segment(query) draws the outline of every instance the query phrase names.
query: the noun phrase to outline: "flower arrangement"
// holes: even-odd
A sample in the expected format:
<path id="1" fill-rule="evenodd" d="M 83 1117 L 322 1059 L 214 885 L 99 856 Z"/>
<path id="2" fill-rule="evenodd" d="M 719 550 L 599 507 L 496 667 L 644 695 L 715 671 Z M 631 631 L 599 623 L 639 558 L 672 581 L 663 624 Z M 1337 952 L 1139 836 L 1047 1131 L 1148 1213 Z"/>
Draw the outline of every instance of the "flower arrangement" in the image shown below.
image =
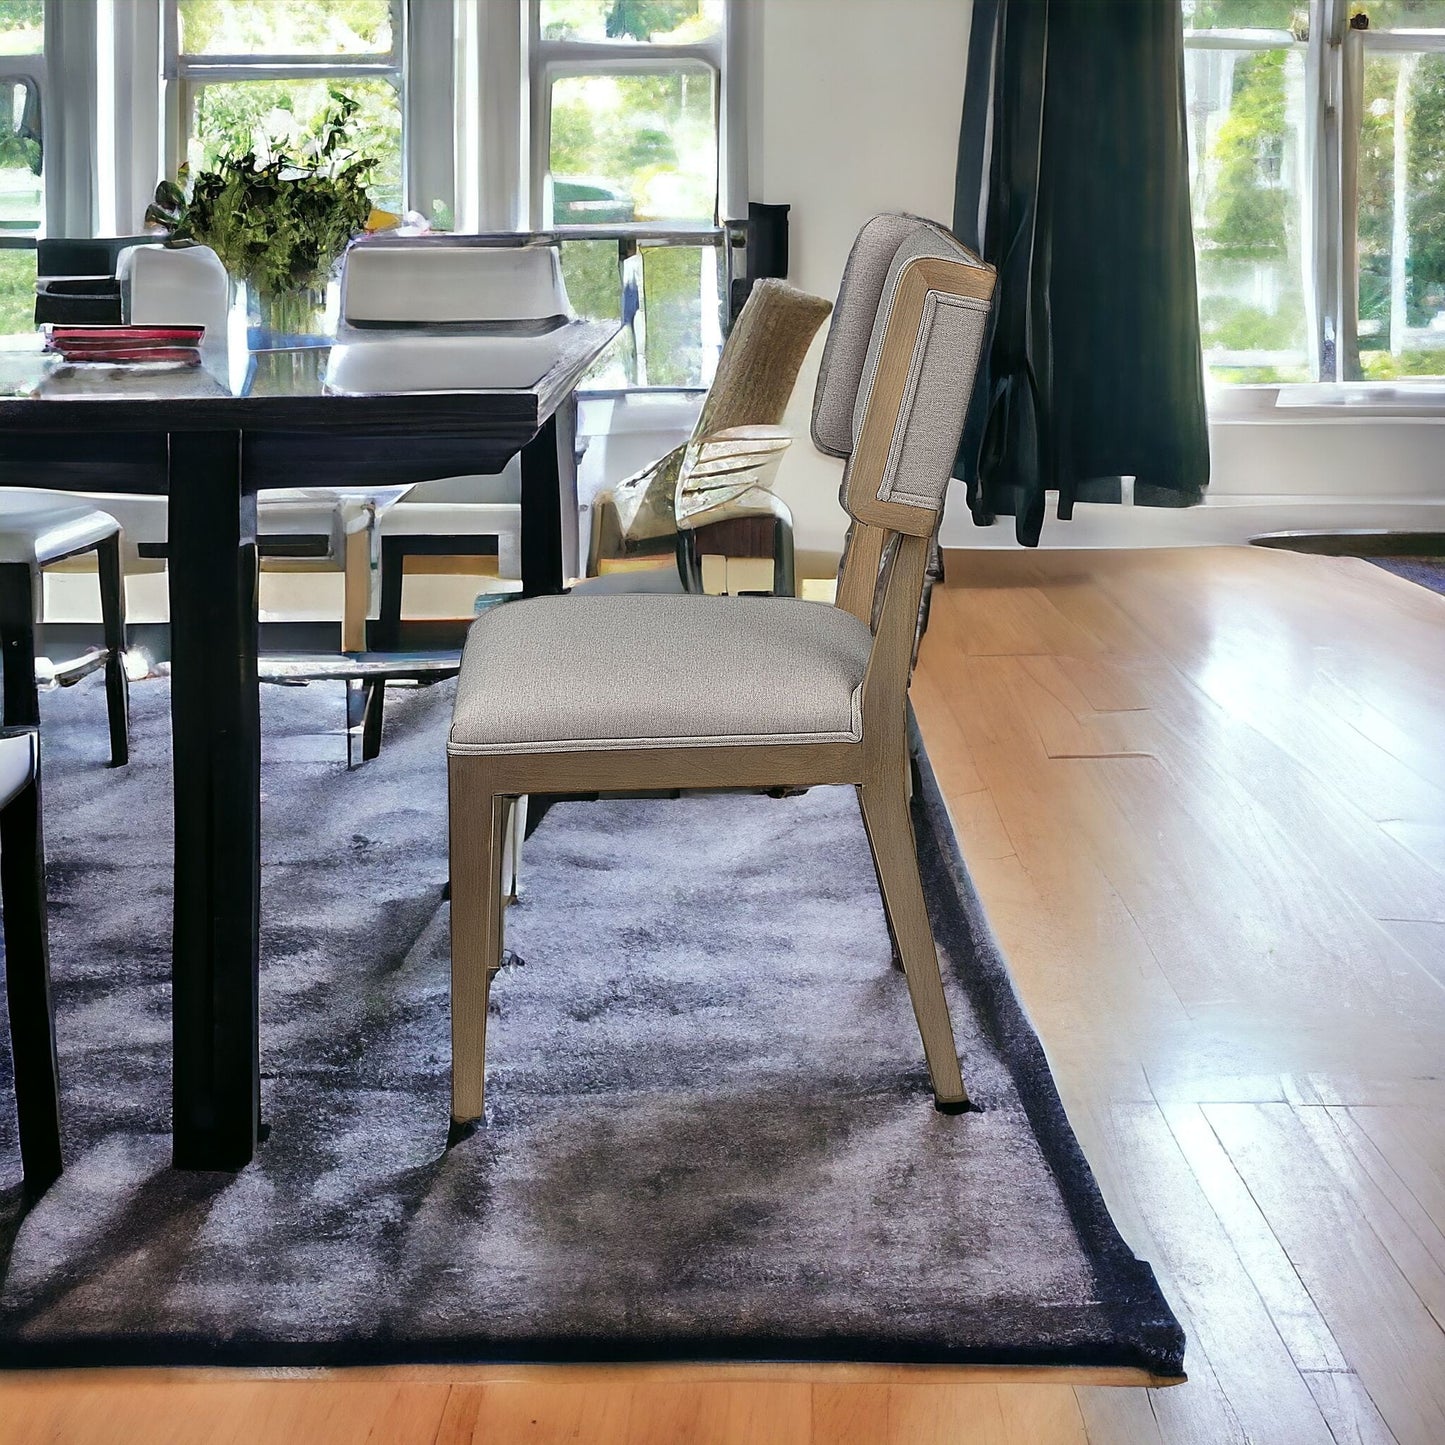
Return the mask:
<path id="1" fill-rule="evenodd" d="M 373 210 L 365 187 L 376 161 L 362 158 L 347 145 L 348 130 L 359 103 L 338 91 L 329 92 L 334 107 L 325 116 L 318 139 L 299 157 L 276 146 L 220 160 L 215 170 L 196 174 L 186 196 L 184 168 L 179 181 L 162 180 L 146 213 L 146 222 L 167 227 L 170 244 L 199 243 L 213 248 L 231 276 L 242 281 L 261 298 L 262 320 L 276 330 L 301 331 L 315 311 L 330 273 L 352 238 L 363 230 Z"/>

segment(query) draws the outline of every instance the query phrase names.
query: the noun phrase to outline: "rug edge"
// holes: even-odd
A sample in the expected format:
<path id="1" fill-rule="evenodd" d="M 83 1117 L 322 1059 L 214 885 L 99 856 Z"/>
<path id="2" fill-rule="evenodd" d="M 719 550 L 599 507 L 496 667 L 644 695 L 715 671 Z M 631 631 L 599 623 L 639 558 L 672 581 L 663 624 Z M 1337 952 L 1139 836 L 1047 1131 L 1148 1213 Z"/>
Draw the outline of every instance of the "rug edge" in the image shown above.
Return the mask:
<path id="1" fill-rule="evenodd" d="M 969 990 L 1011 1076 L 1044 1159 L 1060 1183 L 1060 1192 L 1082 1250 L 1094 1271 L 1103 1299 L 1120 1326 L 1119 1334 L 1134 1337 L 1128 1364 L 1144 1362 L 1149 1374 L 1175 1378 L 1183 1374 L 1186 1337 L 1159 1284 L 1153 1266 L 1136 1255 L 1119 1232 L 1064 1107 L 1039 1034 L 1017 992 L 1004 955 L 963 857 L 948 809 L 910 703 L 908 736 L 917 779 L 912 805 L 920 845 L 930 841 L 973 959 L 981 966 L 972 980 L 961 976 L 959 982 Z M 920 846 L 920 861 L 927 875 L 927 852 Z"/>

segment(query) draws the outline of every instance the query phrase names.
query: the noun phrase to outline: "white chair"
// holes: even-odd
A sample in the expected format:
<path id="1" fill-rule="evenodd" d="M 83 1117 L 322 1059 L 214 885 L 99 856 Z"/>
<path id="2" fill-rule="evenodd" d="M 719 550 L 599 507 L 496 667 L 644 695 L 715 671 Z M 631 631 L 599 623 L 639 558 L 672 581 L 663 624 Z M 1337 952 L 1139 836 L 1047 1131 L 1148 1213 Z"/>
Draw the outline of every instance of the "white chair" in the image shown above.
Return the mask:
<path id="1" fill-rule="evenodd" d="M 377 520 L 407 494 L 408 486 L 309 488 L 267 491 L 258 502 L 258 537 L 320 537 L 326 539 L 325 554 L 317 558 L 266 558 L 267 568 L 343 571 L 344 577 L 342 652 L 357 653 L 366 649 L 366 621 L 372 607 L 380 562 Z M 199 324 L 205 326 L 204 349 L 226 348 L 230 315 L 230 281 L 215 251 L 205 246 L 175 247 L 150 244 L 128 248 L 118 261 L 123 317 L 135 324 Z"/>
<path id="2" fill-rule="evenodd" d="M 128 688 L 125 667 L 125 595 L 120 553 L 121 528 L 116 519 L 84 497 L 61 492 L 0 488 L 0 646 L 3 650 L 3 718 L 6 728 L 39 725 L 38 680 L 67 687 L 103 666 L 105 673 L 112 767 L 128 762 Z M 97 554 L 104 644 L 67 663 L 55 664 L 40 653 L 37 641 L 42 615 L 42 569 L 88 552 Z"/>
<path id="3" fill-rule="evenodd" d="M 433 336 L 457 328 L 472 337 L 492 329 L 516 343 L 519 354 L 573 315 L 556 247 L 530 244 L 492 244 L 479 237 L 451 236 L 408 238 L 381 236 L 353 242 L 345 257 L 341 294 L 341 336 L 337 339 L 363 341 L 368 331 L 418 330 Z M 477 569 L 512 581 L 520 577 L 520 471 L 515 462 L 496 475 L 467 475 L 420 483 L 381 522 L 381 592 L 378 633 L 383 648 L 400 649 L 403 581 L 410 558 L 446 558 L 428 565 L 450 568 L 457 556 L 485 557 Z M 365 347 L 350 347 L 348 360 L 365 364 Z M 434 348 L 443 372 L 454 363 L 443 348 Z M 472 379 L 467 385 L 506 384 L 501 376 L 494 382 Z"/>

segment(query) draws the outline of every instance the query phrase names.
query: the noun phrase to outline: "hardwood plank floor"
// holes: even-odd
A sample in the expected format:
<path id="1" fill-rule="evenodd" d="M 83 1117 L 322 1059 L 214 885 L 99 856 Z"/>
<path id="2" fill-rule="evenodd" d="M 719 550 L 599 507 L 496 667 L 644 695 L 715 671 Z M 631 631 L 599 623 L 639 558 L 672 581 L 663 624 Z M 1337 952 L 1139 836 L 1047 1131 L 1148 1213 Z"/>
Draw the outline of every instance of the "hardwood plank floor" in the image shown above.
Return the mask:
<path id="1" fill-rule="evenodd" d="M 968 861 L 1054 1067 L 1068 1111 L 1123 1232 L 1154 1264 L 1189 1333 L 1189 1383 L 1162 1391 L 893 1374 L 593 1370 L 584 1372 L 400 1370 L 285 1379 L 174 1373 L 8 1377 L 0 1381 L 0 1441 L 351 1441 L 844 1442 L 1162 1445 L 1240 1442 L 1436 1445 L 1445 1440 L 1445 1108 L 1445 600 L 1361 561 L 1242 548 L 1118 553 L 954 554 L 936 601 L 912 697 Z"/>

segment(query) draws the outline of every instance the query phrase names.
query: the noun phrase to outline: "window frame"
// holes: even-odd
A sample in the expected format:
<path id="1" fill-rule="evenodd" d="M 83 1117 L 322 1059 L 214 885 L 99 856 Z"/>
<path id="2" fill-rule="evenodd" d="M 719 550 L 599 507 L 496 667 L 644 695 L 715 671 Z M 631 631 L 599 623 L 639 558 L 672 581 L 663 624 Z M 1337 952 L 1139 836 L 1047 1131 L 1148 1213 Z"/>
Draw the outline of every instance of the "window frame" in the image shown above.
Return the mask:
<path id="1" fill-rule="evenodd" d="M 41 122 L 42 168 L 41 174 L 42 186 L 41 215 L 31 229 L 0 228 L 0 249 L 35 249 L 37 241 L 50 230 L 48 212 L 51 187 L 46 182 L 46 172 L 51 169 L 49 143 L 49 104 L 51 99 L 47 84 L 48 73 L 45 56 L 42 52 L 0 56 L 0 83 L 23 82 L 35 86 L 39 98 Z"/>
<path id="2" fill-rule="evenodd" d="M 1337 187 L 1333 205 L 1321 204 L 1330 200 L 1321 187 L 1326 138 L 1319 131 L 1322 57 L 1326 47 L 1320 43 L 1319 6 L 1334 4 L 1334 0 L 1310 0 L 1309 38 L 1301 40 L 1288 30 L 1222 29 L 1183 32 L 1185 50 L 1265 53 L 1282 49 L 1304 56 L 1306 127 L 1316 130 L 1314 141 L 1302 158 L 1303 213 L 1308 230 L 1301 249 L 1308 260 L 1302 280 L 1305 298 L 1305 350 L 1312 377 L 1311 383 L 1244 383 L 1209 380 L 1211 388 L 1229 392 L 1252 386 L 1314 385 L 1322 378 L 1327 353 L 1324 341 L 1337 335 L 1338 274 L 1331 285 L 1321 277 L 1321 241 L 1331 236 L 1330 216 L 1337 216 Z M 1337 127 L 1337 106 L 1328 106 L 1329 128 Z"/>
<path id="3" fill-rule="evenodd" d="M 715 232 L 727 215 L 727 184 L 726 83 L 729 60 L 728 34 L 739 6 L 734 3 L 723 3 L 723 22 L 718 34 L 706 42 L 679 44 L 610 40 L 547 40 L 541 36 L 541 0 L 527 0 L 527 64 L 530 118 L 529 215 L 535 227 L 544 222 L 545 183 L 550 169 L 552 86 L 556 79 L 588 75 L 667 74 L 683 67 L 703 67 L 711 71 L 717 147 L 715 210 L 710 222 L 695 222 L 666 218 L 636 224 L 639 230 L 663 228 L 676 230 L 696 228 L 699 232 Z M 546 228 L 562 233 L 579 227 L 551 224 Z"/>
<path id="4" fill-rule="evenodd" d="M 1368 53 L 1445 53 L 1445 29 L 1427 31 L 1352 29 L 1348 20 L 1353 9 L 1369 10 L 1368 0 L 1308 0 L 1309 37 L 1301 41 L 1288 31 L 1248 30 L 1184 30 L 1184 49 L 1269 50 L 1288 47 L 1304 54 L 1306 126 L 1314 133 L 1303 164 L 1304 214 L 1308 231 L 1303 242 L 1308 357 L 1313 380 L 1301 383 L 1234 383 L 1211 380 L 1211 390 L 1224 401 L 1223 412 L 1249 409 L 1242 394 L 1263 388 L 1279 392 L 1282 405 L 1331 405 L 1333 396 L 1357 406 L 1361 395 L 1375 389 L 1383 395 L 1412 390 L 1439 392 L 1445 379 L 1445 347 L 1442 351 L 1440 376 L 1376 382 L 1344 374 L 1352 357 L 1358 368 L 1358 162 L 1364 106 L 1364 62 Z M 1229 396 L 1241 397 L 1231 406 Z"/>
<path id="5" fill-rule="evenodd" d="M 343 81 L 361 79 L 390 81 L 396 86 L 402 122 L 402 188 L 404 209 L 416 205 L 418 171 L 434 176 L 442 168 L 422 161 L 421 156 L 433 154 L 438 140 L 423 118 L 434 114 L 436 105 L 416 106 L 416 95 L 429 89 L 409 83 L 409 73 L 417 63 L 410 45 L 413 15 L 430 38 L 436 28 L 418 19 L 428 9 L 414 0 L 388 0 L 392 18 L 392 44 L 388 51 L 353 55 L 261 53 L 236 55 L 187 53 L 181 50 L 179 0 L 161 0 L 162 145 L 165 173 L 173 176 L 186 160 L 196 99 L 206 84 L 300 80 Z M 443 195 L 434 197 L 449 206 L 454 204 L 449 179 Z M 413 111 L 418 111 L 424 134 L 417 134 Z M 440 88 L 447 101 L 450 115 L 450 86 Z M 448 171 L 452 147 L 447 143 Z"/>

